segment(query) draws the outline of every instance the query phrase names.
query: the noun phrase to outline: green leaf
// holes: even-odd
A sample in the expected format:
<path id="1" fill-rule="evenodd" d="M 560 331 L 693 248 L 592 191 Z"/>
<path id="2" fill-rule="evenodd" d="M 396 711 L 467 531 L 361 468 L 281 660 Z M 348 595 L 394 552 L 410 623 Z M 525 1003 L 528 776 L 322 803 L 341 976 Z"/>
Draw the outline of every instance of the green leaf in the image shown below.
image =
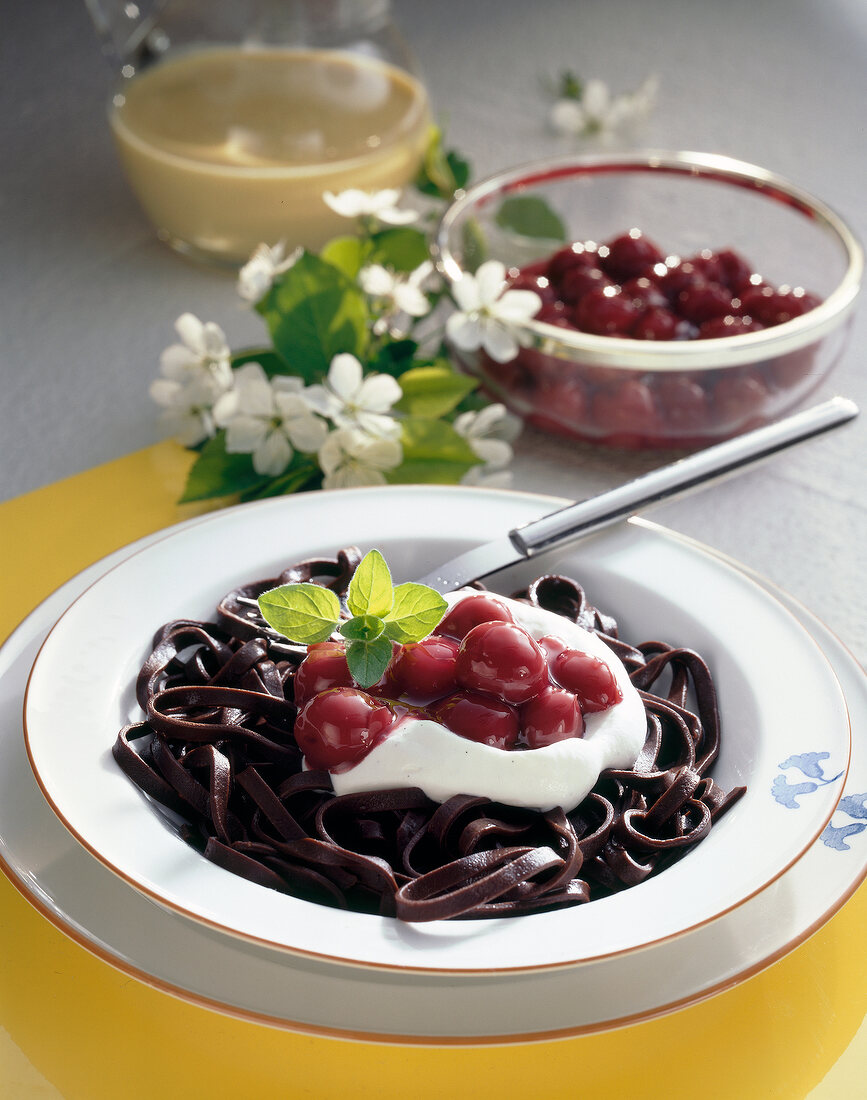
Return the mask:
<path id="1" fill-rule="evenodd" d="M 281 586 L 263 593 L 258 600 L 259 609 L 266 622 L 281 634 L 293 641 L 303 644 L 309 644 L 326 640 L 333 632 L 340 618 L 340 604 L 337 595 L 329 589 L 310 583 L 295 583 Z"/>
<path id="2" fill-rule="evenodd" d="M 347 596 L 347 606 L 354 616 L 370 615 L 383 617 L 391 610 L 393 599 L 393 591 L 390 571 L 381 553 L 375 549 L 368 552 L 360 562 L 350 583 Z"/>
<path id="3" fill-rule="evenodd" d="M 332 359 L 338 353 L 347 352 L 363 358 L 368 339 L 369 313 L 365 297 L 359 288 L 343 271 L 306 251 L 272 288 L 256 307 L 267 322 L 276 352 L 287 364 L 291 372 L 309 383 L 321 380 L 325 375 Z"/>
<path id="4" fill-rule="evenodd" d="M 440 622 L 448 606 L 442 595 L 430 587 L 416 583 L 408 582 L 394 587 L 394 605 L 385 620 L 385 632 L 387 637 L 399 643 L 416 642 L 430 634 Z"/>
<path id="5" fill-rule="evenodd" d="M 477 387 L 477 380 L 456 372 L 444 359 L 428 366 L 421 366 L 408 370 L 400 376 L 400 385 L 404 395 L 395 406 L 397 410 L 411 416 L 435 419 L 452 411 L 466 395 Z"/>
<path id="6" fill-rule="evenodd" d="M 301 490 L 321 487 L 322 472 L 314 458 L 296 453 L 286 471 L 276 478 L 266 479 L 263 483 L 241 493 L 241 502 L 290 494 Z"/>
<path id="7" fill-rule="evenodd" d="M 330 240 L 322 249 L 319 254 L 321 258 L 341 271 L 350 279 L 355 280 L 361 268 L 368 262 L 367 257 L 370 250 L 369 243 L 356 236 L 344 236 Z"/>
<path id="8" fill-rule="evenodd" d="M 400 466 L 386 474 L 388 481 L 399 484 L 418 483 L 458 484 L 465 473 L 480 461 L 465 439 L 446 421 L 417 418 L 408 418 L 402 422 L 402 443 L 404 459 Z"/>
<path id="9" fill-rule="evenodd" d="M 430 259 L 430 249 L 427 236 L 420 230 L 408 227 L 386 229 L 373 234 L 371 238 L 371 249 L 365 263 L 376 263 L 399 272 L 411 272 Z"/>
<path id="10" fill-rule="evenodd" d="M 384 622 L 380 617 L 373 615 L 360 615 L 344 622 L 339 629 L 340 634 L 351 641 L 359 640 L 366 641 L 371 641 L 379 637 L 384 632 Z"/>
<path id="11" fill-rule="evenodd" d="M 500 227 L 525 237 L 562 241 L 566 239 L 566 229 L 561 219 L 542 197 L 530 195 L 522 195 L 505 199 L 499 208 L 494 220 Z"/>
<path id="12" fill-rule="evenodd" d="M 250 454 L 228 454 L 225 449 L 225 432 L 219 432 L 216 436 L 206 442 L 189 472 L 183 494 L 180 499 L 180 503 L 211 499 L 246 492 L 265 485 L 268 479 L 254 471 Z"/>
<path id="13" fill-rule="evenodd" d="M 253 348 L 240 351 L 232 355 L 231 362 L 232 369 L 236 369 L 250 362 L 255 362 L 261 365 L 267 377 L 271 378 L 291 373 L 289 366 L 276 352 L 267 348 Z"/>
<path id="14" fill-rule="evenodd" d="M 465 187 L 470 177 L 470 167 L 467 161 L 454 151 L 445 151 L 443 144 L 443 133 L 439 127 L 431 126 L 429 133 L 429 138 L 422 165 L 414 184 L 417 190 L 425 194 L 448 200 L 452 199 L 456 191 Z"/>
<path id="15" fill-rule="evenodd" d="M 411 367 L 419 344 L 412 338 L 386 342 L 369 365 L 369 371 L 385 373 L 398 378 Z"/>
<path id="16" fill-rule="evenodd" d="M 387 668 L 392 655 L 392 643 L 383 635 L 371 641 L 351 641 L 347 647 L 347 663 L 352 677 L 361 688 L 371 687 L 381 679 Z"/>
<path id="17" fill-rule="evenodd" d="M 462 263 L 466 271 L 474 273 L 487 257 L 488 249 L 486 237 L 478 219 L 471 217 L 463 224 L 461 232 L 462 244 Z"/>

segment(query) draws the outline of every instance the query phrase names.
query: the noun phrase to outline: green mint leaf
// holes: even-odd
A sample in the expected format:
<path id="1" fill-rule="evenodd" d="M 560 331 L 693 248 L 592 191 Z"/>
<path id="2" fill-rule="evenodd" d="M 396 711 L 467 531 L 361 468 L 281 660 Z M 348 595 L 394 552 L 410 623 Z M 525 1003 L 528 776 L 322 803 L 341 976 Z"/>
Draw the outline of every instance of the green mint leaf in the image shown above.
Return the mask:
<path id="1" fill-rule="evenodd" d="M 384 628 L 384 621 L 376 615 L 360 615 L 346 621 L 340 626 L 339 631 L 343 637 L 350 641 L 372 641 L 382 635 Z"/>
<path id="2" fill-rule="evenodd" d="M 350 583 L 347 596 L 347 606 L 354 616 L 363 616 L 367 615 L 383 617 L 391 610 L 393 599 L 393 589 L 390 571 L 381 553 L 375 549 L 368 552 L 360 562 Z"/>
<path id="3" fill-rule="evenodd" d="M 369 337 L 368 328 L 370 317 L 365 296 L 353 280 L 335 266 L 310 253 L 304 253 L 260 301 L 256 307 L 267 323 L 276 352 L 289 366 L 291 372 L 309 384 L 324 378 L 333 357 L 343 351 L 364 359 Z"/>
<path id="4" fill-rule="evenodd" d="M 454 150 L 449 150 L 446 154 L 446 159 L 452 174 L 452 178 L 455 184 L 455 190 L 464 189 L 467 185 L 469 181 L 471 173 L 471 167 L 469 162 Z"/>
<path id="5" fill-rule="evenodd" d="M 184 491 L 179 502 L 186 503 L 250 492 L 267 484 L 268 478 L 256 473 L 249 454 L 228 454 L 225 449 L 225 432 L 221 432 L 204 444 L 188 474 Z"/>
<path id="6" fill-rule="evenodd" d="M 418 483 L 458 484 L 469 469 L 479 464 L 480 460 L 464 437 L 460 436 L 451 424 L 445 421 L 411 417 L 402 421 L 402 436 L 403 460 L 400 466 L 386 474 L 388 481 L 395 484 Z"/>
<path id="7" fill-rule="evenodd" d="M 400 385 L 404 395 L 394 408 L 410 416 L 436 419 L 452 411 L 466 395 L 477 387 L 477 380 L 453 370 L 450 364 L 444 360 L 439 360 L 430 365 L 413 368 L 400 375 Z"/>
<path id="8" fill-rule="evenodd" d="M 399 272 L 411 272 L 430 259 L 430 249 L 427 236 L 419 230 L 411 227 L 400 227 L 387 229 L 374 233 L 371 238 L 371 250 L 365 262 L 371 264 L 378 264 Z"/>
<path id="9" fill-rule="evenodd" d="M 309 644 L 326 640 L 333 632 L 340 618 L 340 604 L 337 595 L 329 589 L 310 583 L 297 583 L 282 586 L 263 593 L 258 600 L 259 609 L 266 622 L 282 635 L 295 642 Z"/>
<path id="10" fill-rule="evenodd" d="M 344 236 L 333 239 L 325 244 L 319 254 L 321 258 L 345 274 L 348 278 L 355 280 L 361 268 L 369 262 L 368 257 L 370 249 L 369 242 L 355 236 Z"/>
<path id="11" fill-rule="evenodd" d="M 347 663 L 352 677 L 361 688 L 369 688 L 376 684 L 385 673 L 392 655 L 392 645 L 387 637 L 381 636 L 371 641 L 351 641 L 347 647 Z"/>
<path id="12" fill-rule="evenodd" d="M 499 208 L 494 220 L 500 227 L 524 237 L 537 238 L 555 241 L 564 241 L 566 237 L 566 229 L 562 220 L 543 198 L 538 196 L 522 195 L 505 199 Z"/>
<path id="13" fill-rule="evenodd" d="M 440 593 L 425 585 L 409 582 L 394 587 L 394 605 L 385 620 L 385 635 L 395 642 L 403 643 L 420 641 L 432 632 L 439 623 L 448 607 L 447 603 Z"/>

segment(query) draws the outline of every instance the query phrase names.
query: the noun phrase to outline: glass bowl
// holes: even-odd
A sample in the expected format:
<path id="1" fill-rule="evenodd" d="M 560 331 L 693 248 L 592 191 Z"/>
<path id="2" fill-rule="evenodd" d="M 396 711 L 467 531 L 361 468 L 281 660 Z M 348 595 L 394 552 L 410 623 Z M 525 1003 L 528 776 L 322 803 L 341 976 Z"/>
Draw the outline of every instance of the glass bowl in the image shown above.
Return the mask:
<path id="1" fill-rule="evenodd" d="M 698 336 L 699 324 L 681 326 L 689 338 L 647 339 L 582 331 L 578 305 L 555 306 L 513 328 L 521 348 L 512 360 L 499 363 L 482 350 L 451 349 L 459 365 L 482 380 L 485 390 L 539 428 L 595 443 L 632 448 L 699 448 L 774 419 L 802 401 L 829 374 L 845 346 L 851 314 L 863 276 L 863 249 L 844 221 L 821 201 L 767 170 L 716 154 L 643 152 L 548 159 L 499 173 L 468 191 L 448 208 L 435 235 L 435 252 L 440 270 L 451 285 L 490 258 L 504 263 L 508 279 L 523 287 L 546 284 L 547 260 L 572 242 L 592 242 L 604 258 L 605 244 L 637 230 L 661 249 L 663 260 L 641 272 L 658 285 L 664 271 L 687 274 L 686 260 L 706 283 L 722 276 L 707 267 L 721 252 L 748 260 L 750 277 L 725 313 L 745 315 L 764 285 L 781 292 L 804 311 L 797 317 L 733 335 L 713 335 L 713 327 L 734 327 L 721 320 Z M 504 223 L 504 201 L 519 198 L 540 198 L 562 223 L 562 237 L 523 235 Z M 677 286 L 666 290 L 676 310 Z M 551 278 L 545 297 L 555 296 Z M 636 305 L 636 318 L 648 307 Z"/>

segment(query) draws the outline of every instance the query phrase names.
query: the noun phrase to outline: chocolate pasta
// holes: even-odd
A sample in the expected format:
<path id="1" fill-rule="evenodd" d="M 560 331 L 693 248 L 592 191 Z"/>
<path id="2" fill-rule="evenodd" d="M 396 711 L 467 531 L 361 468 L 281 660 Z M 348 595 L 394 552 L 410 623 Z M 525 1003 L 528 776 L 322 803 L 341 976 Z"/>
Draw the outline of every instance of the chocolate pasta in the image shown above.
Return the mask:
<path id="1" fill-rule="evenodd" d="M 715 689 L 707 665 L 696 652 L 653 641 L 632 646 L 619 639 L 616 621 L 589 605 L 579 583 L 563 576 L 544 575 L 514 597 L 559 614 L 598 634 L 622 660 L 643 701 L 647 719 L 646 741 L 633 769 L 604 771 L 590 795 L 572 812 L 517 809 L 467 794 L 435 804 L 417 787 L 335 796 L 328 772 L 306 770 L 294 739 L 293 679 L 306 650 L 281 638 L 261 620 L 255 600 L 261 592 L 289 582 L 314 581 L 344 596 L 361 554 L 351 547 L 332 559 L 301 562 L 276 577 L 232 590 L 219 604 L 214 622 L 174 621 L 160 629 L 137 680 L 136 692 L 145 720 L 121 729 L 112 751 L 119 766 L 149 797 L 180 815 L 182 837 L 213 862 L 256 883 L 319 903 L 415 921 L 513 916 L 581 904 L 637 884 L 672 863 L 705 837 L 715 821 L 745 790 L 722 791 L 708 773 L 719 751 L 720 725 Z"/>

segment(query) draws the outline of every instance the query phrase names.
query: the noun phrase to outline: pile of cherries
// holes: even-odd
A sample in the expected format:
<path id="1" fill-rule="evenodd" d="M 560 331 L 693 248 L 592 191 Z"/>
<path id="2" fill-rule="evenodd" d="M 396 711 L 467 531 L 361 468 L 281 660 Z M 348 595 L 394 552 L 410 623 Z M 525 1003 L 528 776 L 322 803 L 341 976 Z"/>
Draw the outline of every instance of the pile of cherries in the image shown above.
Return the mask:
<path id="1" fill-rule="evenodd" d="M 763 280 L 744 257 L 732 249 L 704 250 L 686 259 L 668 256 L 636 228 L 605 243 L 575 242 L 544 259 L 508 272 L 510 287 L 535 291 L 543 302 L 535 320 L 568 330 L 643 341 L 678 341 L 728 337 L 779 325 L 816 307 L 821 299 L 801 288 L 775 287 Z M 541 427 L 624 446 L 699 445 L 709 436 L 723 436 L 750 426 L 749 419 L 767 411 L 775 392 L 788 389 L 809 375 L 814 360 L 812 347 L 755 366 L 704 372 L 641 372 L 583 365 L 524 348 L 513 363 L 485 365 L 491 380 L 506 400 L 513 396 L 516 409 Z"/>
<path id="2" fill-rule="evenodd" d="M 299 709 L 294 735 L 309 767 L 331 770 L 356 763 L 384 738 L 391 726 L 403 716 L 430 718 L 465 738 L 499 749 L 533 749 L 583 735 L 585 714 L 604 710 L 622 700 L 622 693 L 607 663 L 572 648 L 554 636 L 536 640 L 514 620 L 509 608 L 492 596 L 476 593 L 455 604 L 432 635 L 417 643 L 395 646 L 392 661 L 380 682 L 366 692 L 356 687 L 348 668 L 342 643 L 329 641 L 311 645 L 294 678 L 295 703 Z"/>

